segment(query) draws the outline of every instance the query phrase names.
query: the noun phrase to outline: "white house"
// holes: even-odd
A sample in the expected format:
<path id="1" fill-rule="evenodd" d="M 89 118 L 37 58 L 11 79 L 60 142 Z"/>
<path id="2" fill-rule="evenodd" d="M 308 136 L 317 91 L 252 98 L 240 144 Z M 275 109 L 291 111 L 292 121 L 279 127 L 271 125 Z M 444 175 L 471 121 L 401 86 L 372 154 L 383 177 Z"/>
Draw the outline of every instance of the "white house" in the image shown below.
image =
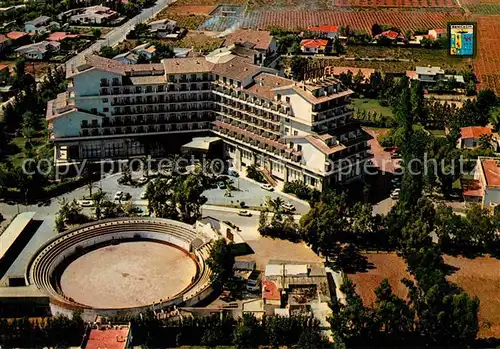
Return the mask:
<path id="1" fill-rule="evenodd" d="M 480 138 L 484 135 L 488 136 L 493 134 L 491 128 L 479 126 L 471 126 L 469 127 L 464 127 L 460 129 L 461 137 L 459 138 L 457 146 L 461 149 L 472 149 L 478 146 Z"/>
<path id="2" fill-rule="evenodd" d="M 41 16 L 37 18 L 27 22 L 25 22 L 25 31 L 29 33 L 43 34 L 49 31 L 50 31 L 50 27 L 52 24 L 57 25 L 57 23 L 51 23 L 51 18 L 47 16 Z"/>
<path id="3" fill-rule="evenodd" d="M 46 58 L 50 53 L 58 52 L 60 48 L 60 43 L 53 41 L 44 41 L 36 43 L 19 47 L 15 51 L 20 55 L 27 59 L 36 60 L 42 60 Z"/>
<path id="4" fill-rule="evenodd" d="M 151 33 L 152 32 L 163 31 L 172 32 L 176 30 L 177 26 L 177 22 L 172 20 L 167 19 L 164 19 L 155 21 L 149 23 Z"/>

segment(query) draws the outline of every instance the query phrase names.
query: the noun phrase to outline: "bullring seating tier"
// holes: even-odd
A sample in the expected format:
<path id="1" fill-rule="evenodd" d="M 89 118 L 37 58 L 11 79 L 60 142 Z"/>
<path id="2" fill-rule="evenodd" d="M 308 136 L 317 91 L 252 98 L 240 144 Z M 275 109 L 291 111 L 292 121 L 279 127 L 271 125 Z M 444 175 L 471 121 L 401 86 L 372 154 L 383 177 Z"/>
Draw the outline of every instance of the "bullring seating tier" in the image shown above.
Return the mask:
<path id="1" fill-rule="evenodd" d="M 73 249 L 71 254 L 66 254 L 65 258 L 77 252 L 77 247 L 89 240 L 98 238 L 102 241 L 120 241 L 113 236 L 118 235 L 122 238 L 135 238 L 142 233 L 166 234 L 189 244 L 195 239 L 200 237 L 198 232 L 192 226 L 172 220 L 153 218 L 122 218 L 118 219 L 104 220 L 97 223 L 86 224 L 56 237 L 48 242 L 38 250 L 28 265 L 26 272 L 26 278 L 29 283 L 35 285 L 59 303 L 70 307 L 91 308 L 83 304 L 77 303 L 60 292 L 54 286 L 52 275 L 56 267 L 62 260 L 61 255 Z M 180 293 L 169 298 L 171 300 L 178 298 L 177 303 L 185 302 L 205 291 L 210 285 L 211 270 L 206 265 L 205 260 L 209 255 L 212 244 L 210 242 L 200 246 L 199 250 L 194 251 L 197 257 L 199 270 L 197 279 L 186 289 Z M 110 237 L 103 240 L 103 236 Z M 157 240 L 162 240 L 160 235 Z M 166 305 L 170 305 L 168 299 Z"/>

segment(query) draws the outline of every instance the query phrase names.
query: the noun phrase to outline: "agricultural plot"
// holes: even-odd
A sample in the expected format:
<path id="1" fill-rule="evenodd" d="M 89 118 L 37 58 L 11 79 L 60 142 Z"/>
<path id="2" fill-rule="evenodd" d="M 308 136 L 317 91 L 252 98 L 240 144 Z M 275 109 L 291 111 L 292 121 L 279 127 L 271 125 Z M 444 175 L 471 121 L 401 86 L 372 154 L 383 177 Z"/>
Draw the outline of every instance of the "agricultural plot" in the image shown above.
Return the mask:
<path id="1" fill-rule="evenodd" d="M 477 55 L 474 61 L 474 71 L 479 80 L 480 88 L 489 88 L 495 91 L 497 95 L 500 94 L 500 38 L 498 34 L 500 31 L 500 16 L 474 16 L 473 18 L 478 22 L 478 46 Z"/>
<path id="2" fill-rule="evenodd" d="M 409 30 L 417 30 L 433 28 L 445 28 L 448 22 L 455 21 L 460 21 L 464 19 L 462 14 L 457 12 L 445 12 L 427 11 L 423 12 L 409 11 L 313 11 L 278 11 L 256 10 L 249 13 L 243 23 L 243 27 L 265 29 L 276 27 L 288 30 L 302 30 L 306 28 L 310 25 L 315 25 L 327 23 L 333 23 L 339 26 L 344 26 L 348 25 L 351 29 L 363 31 L 369 33 L 373 24 L 375 23 L 391 25 L 399 28 L 404 31 Z"/>

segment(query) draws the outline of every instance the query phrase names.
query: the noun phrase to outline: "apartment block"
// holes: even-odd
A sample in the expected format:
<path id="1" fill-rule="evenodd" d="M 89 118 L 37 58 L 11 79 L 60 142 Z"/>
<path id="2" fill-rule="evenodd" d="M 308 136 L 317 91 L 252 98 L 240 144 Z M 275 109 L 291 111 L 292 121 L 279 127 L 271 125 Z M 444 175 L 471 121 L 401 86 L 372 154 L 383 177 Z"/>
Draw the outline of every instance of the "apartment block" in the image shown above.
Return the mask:
<path id="1" fill-rule="evenodd" d="M 281 181 L 301 180 L 319 190 L 333 182 L 349 180 L 357 177 L 364 162 L 371 157 L 368 144 L 369 137 L 352 118 L 353 110 L 350 104 L 351 91 L 343 87 L 336 78 L 325 78 L 299 82 L 280 77 L 276 70 L 258 65 L 247 55 L 239 56 L 232 50 L 221 50 L 206 57 L 198 57 L 165 59 L 160 64 L 144 64 L 130 65 L 96 56 L 86 57 L 86 63 L 69 70 L 67 74 L 72 81 L 67 91 L 48 103 L 47 114 L 51 139 L 55 144 L 55 160 L 57 165 L 63 166 L 86 159 L 125 158 L 147 154 L 158 156 L 174 151 L 179 140 L 185 142 L 204 134 L 221 137 L 224 144 L 224 155 L 239 171 L 254 163 Z M 346 165 L 346 158 L 356 165 Z"/>

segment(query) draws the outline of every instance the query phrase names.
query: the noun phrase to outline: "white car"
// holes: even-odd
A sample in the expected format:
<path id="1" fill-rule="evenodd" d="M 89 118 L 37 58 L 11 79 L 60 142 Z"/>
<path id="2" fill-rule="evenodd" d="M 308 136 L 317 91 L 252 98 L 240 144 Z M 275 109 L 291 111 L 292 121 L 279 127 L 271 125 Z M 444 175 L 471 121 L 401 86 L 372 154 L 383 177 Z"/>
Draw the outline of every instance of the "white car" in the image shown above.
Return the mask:
<path id="1" fill-rule="evenodd" d="M 238 213 L 238 215 L 246 217 L 251 217 L 252 215 L 251 213 L 245 210 L 240 210 Z"/>
<path id="2" fill-rule="evenodd" d="M 91 200 L 84 200 L 80 201 L 80 206 L 83 207 L 92 207 L 93 205 L 93 201 Z"/>
<path id="3" fill-rule="evenodd" d="M 143 191 L 140 195 L 140 199 L 142 200 L 146 199 L 147 193 L 146 195 L 146 191 Z"/>
<path id="4" fill-rule="evenodd" d="M 399 188 L 395 188 L 397 189 L 394 189 L 392 193 L 390 195 L 391 198 L 394 199 L 398 199 L 400 195 L 401 189 Z"/>
<path id="5" fill-rule="evenodd" d="M 288 204 L 284 204 L 282 205 L 283 209 L 285 209 L 287 211 L 294 211 L 295 209 L 294 205 L 290 204 L 292 203 L 286 203 Z"/>
<path id="6" fill-rule="evenodd" d="M 138 179 L 137 182 L 137 183 L 141 185 L 146 183 L 148 182 L 148 178 L 144 177 L 142 177 Z"/>
<path id="7" fill-rule="evenodd" d="M 114 200 L 119 200 L 123 197 L 123 193 L 122 191 L 118 191 L 118 193 L 117 191 L 114 197 Z"/>
<path id="8" fill-rule="evenodd" d="M 274 189 L 271 185 L 266 183 L 267 184 L 263 184 L 262 183 L 261 188 L 269 191 L 273 191 Z"/>

